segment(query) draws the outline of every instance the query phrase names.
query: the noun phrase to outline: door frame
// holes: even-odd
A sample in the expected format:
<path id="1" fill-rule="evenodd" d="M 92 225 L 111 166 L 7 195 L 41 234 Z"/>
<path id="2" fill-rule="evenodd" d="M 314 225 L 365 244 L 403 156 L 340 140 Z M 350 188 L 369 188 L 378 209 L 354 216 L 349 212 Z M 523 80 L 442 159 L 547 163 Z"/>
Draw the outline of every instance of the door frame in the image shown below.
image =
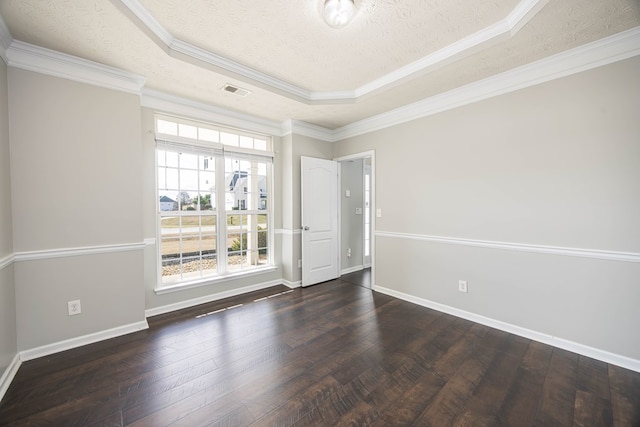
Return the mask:
<path id="1" fill-rule="evenodd" d="M 375 241 L 376 219 L 376 194 L 375 190 L 376 174 L 375 149 L 334 158 L 333 160 L 339 163 L 343 161 L 370 158 L 371 162 L 370 195 L 370 210 L 371 214 L 370 223 L 370 240 L 371 270 L 371 281 L 370 288 L 375 290 L 375 273 L 376 269 L 375 266 L 376 260 L 375 253 Z M 341 260 L 342 246 L 341 237 L 338 240 L 338 262 L 339 274 L 342 270 Z M 339 236 L 341 236 L 342 224 L 342 215 L 338 215 L 338 230 Z M 338 168 L 338 188 L 341 189 L 341 175 L 340 168 Z M 340 191 L 338 191 L 338 212 L 341 212 L 341 202 Z"/>

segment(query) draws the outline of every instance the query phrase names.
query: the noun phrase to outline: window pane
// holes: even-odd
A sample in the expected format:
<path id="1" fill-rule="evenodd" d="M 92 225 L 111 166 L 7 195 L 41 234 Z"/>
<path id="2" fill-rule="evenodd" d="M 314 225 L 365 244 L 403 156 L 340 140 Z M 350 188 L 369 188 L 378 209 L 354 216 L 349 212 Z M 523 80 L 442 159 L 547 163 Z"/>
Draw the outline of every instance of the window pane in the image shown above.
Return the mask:
<path id="1" fill-rule="evenodd" d="M 197 171 L 190 170 L 186 170 L 182 169 L 180 172 L 180 188 L 186 190 L 198 190 L 198 175 Z"/>
<path id="2" fill-rule="evenodd" d="M 200 182 L 199 187 L 201 191 L 207 191 L 209 192 L 215 189 L 215 172 L 201 172 L 199 175 L 199 180 Z"/>
<path id="3" fill-rule="evenodd" d="M 216 249 L 216 236 L 215 234 L 211 234 L 209 235 L 203 235 L 202 238 L 202 249 L 203 255 L 215 255 Z"/>
<path id="4" fill-rule="evenodd" d="M 178 205 L 175 199 L 171 197 L 171 192 L 159 192 L 159 212 L 178 211 Z"/>
<path id="5" fill-rule="evenodd" d="M 158 168 L 157 176 L 158 188 L 163 189 L 167 188 L 166 187 L 166 173 L 165 175 L 166 168 L 162 167 Z"/>
<path id="6" fill-rule="evenodd" d="M 175 152 L 166 152 L 166 166 L 174 167 L 178 167 L 178 163 L 179 153 Z"/>
<path id="7" fill-rule="evenodd" d="M 248 137 L 244 136 L 240 136 L 240 147 L 247 148 L 253 148 L 253 138 Z"/>
<path id="8" fill-rule="evenodd" d="M 198 169 L 198 157 L 200 156 L 193 154 L 187 154 L 184 153 L 180 154 L 180 168 L 194 169 Z"/>
<path id="9" fill-rule="evenodd" d="M 158 166 L 165 166 L 165 162 L 166 152 L 163 150 L 157 150 L 157 162 Z"/>
<path id="10" fill-rule="evenodd" d="M 197 205 L 198 197 L 198 191 L 181 191 L 177 197 L 179 205 L 179 210 L 183 211 L 190 210 L 195 210 L 195 205 Z"/>
<path id="11" fill-rule="evenodd" d="M 178 181 L 179 183 L 178 176 L 178 170 L 171 168 L 164 168 L 165 185 L 164 189 L 171 190 L 178 190 L 179 188 Z"/>
<path id="12" fill-rule="evenodd" d="M 199 134 L 199 139 L 205 141 L 215 142 L 219 142 L 219 132 L 212 130 L 204 128 L 198 128 Z"/>
<path id="13" fill-rule="evenodd" d="M 201 193 L 198 197 L 198 205 L 197 210 L 211 210 L 214 208 L 212 200 L 216 200 L 214 198 L 214 194 L 210 193 Z"/>
<path id="14" fill-rule="evenodd" d="M 199 168 L 204 171 L 214 171 L 215 169 L 215 159 L 214 157 L 204 156 L 200 156 L 199 159 Z"/>
<path id="15" fill-rule="evenodd" d="M 158 119 L 157 122 L 157 129 L 158 133 L 162 133 L 170 135 L 177 135 L 177 123 Z"/>
<path id="16" fill-rule="evenodd" d="M 215 274 L 217 270 L 217 260 L 215 254 L 210 254 L 206 255 L 203 255 L 202 260 L 202 276 L 208 275 Z"/>
<path id="17" fill-rule="evenodd" d="M 239 136 L 235 134 L 232 134 L 224 132 L 220 132 L 220 134 L 221 142 L 226 145 L 234 146 L 238 146 L 239 144 Z"/>
<path id="18" fill-rule="evenodd" d="M 267 141 L 258 139 L 254 139 L 254 149 L 263 150 L 267 151 Z"/>
<path id="19" fill-rule="evenodd" d="M 189 125 L 183 124 L 179 124 L 179 136 L 184 137 L 195 139 L 197 139 L 198 134 L 197 129 L 197 127 Z"/>

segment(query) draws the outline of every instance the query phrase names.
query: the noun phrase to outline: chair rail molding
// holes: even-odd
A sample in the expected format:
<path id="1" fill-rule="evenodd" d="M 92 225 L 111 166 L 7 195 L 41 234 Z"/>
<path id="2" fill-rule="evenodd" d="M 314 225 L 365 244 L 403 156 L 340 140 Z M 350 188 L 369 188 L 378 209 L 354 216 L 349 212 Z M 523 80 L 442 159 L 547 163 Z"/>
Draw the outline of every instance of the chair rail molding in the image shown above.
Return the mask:
<path id="1" fill-rule="evenodd" d="M 437 236 L 402 233 L 377 231 L 373 234 L 377 237 L 381 237 L 416 240 L 430 242 L 459 245 L 516 251 L 569 256 L 600 259 L 604 260 L 628 262 L 640 262 L 640 253 L 611 251 L 605 250 L 573 248 L 541 245 L 479 240 Z"/>

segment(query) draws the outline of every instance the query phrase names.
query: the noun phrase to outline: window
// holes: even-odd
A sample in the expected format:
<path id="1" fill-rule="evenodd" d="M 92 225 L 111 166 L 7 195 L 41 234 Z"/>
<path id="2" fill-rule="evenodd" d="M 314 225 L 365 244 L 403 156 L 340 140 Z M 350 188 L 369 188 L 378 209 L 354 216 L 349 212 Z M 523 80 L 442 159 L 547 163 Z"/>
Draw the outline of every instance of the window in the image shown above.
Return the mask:
<path id="1" fill-rule="evenodd" d="M 164 116 L 156 118 L 157 162 L 159 269 L 161 286 L 199 281 L 257 270 L 272 265 L 271 201 L 270 196 L 272 156 L 268 150 L 271 142 L 268 137 L 223 129 Z"/>

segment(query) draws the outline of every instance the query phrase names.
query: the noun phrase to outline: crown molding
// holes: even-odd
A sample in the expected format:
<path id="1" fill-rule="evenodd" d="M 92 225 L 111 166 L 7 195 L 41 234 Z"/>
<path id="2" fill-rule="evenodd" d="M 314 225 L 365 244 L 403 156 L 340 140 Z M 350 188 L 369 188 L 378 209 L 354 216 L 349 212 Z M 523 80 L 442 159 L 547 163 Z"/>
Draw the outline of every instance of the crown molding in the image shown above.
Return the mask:
<path id="1" fill-rule="evenodd" d="M 1 15 L 0 18 L 0 58 L 8 65 L 8 59 L 6 53 L 10 46 L 13 41 L 12 37 L 9 30 Z"/>
<path id="2" fill-rule="evenodd" d="M 419 77 L 469 55 L 512 37 L 547 4 L 550 0 L 521 0 L 511 13 L 504 19 L 427 56 L 352 90 L 332 91 L 311 91 L 186 42 L 176 38 L 169 33 L 138 0 L 110 0 L 117 7 L 155 43 L 170 56 L 213 71 L 309 105 L 354 103 L 362 98 L 388 89 L 403 81 Z"/>
<path id="3" fill-rule="evenodd" d="M 281 136 L 282 132 L 282 124 L 278 122 L 273 121 L 215 106 L 191 100 L 159 91 L 145 88 L 142 92 L 141 102 L 141 106 L 163 112 L 201 120 L 215 122 L 224 125 L 264 134 L 277 136 Z"/>
<path id="4" fill-rule="evenodd" d="M 504 94 L 581 72 L 640 55 L 640 26 L 552 56 L 452 90 L 350 124 L 335 130 L 331 133 L 331 141 L 337 141 L 390 127 Z"/>
<path id="5" fill-rule="evenodd" d="M 332 130 L 319 126 L 296 120 L 288 120 L 282 123 L 281 136 L 293 134 L 305 136 L 328 142 L 334 142 L 334 133 Z"/>
<path id="6" fill-rule="evenodd" d="M 145 83 L 145 78 L 141 76 L 112 67 L 23 42 L 14 39 L 7 51 L 8 65 L 14 67 L 97 86 L 124 92 L 140 95 L 142 88 Z"/>
<path id="7" fill-rule="evenodd" d="M 359 98 L 384 90 L 402 81 L 421 76 L 436 70 L 479 51 L 491 47 L 499 42 L 507 40 L 512 37 L 527 23 L 547 4 L 550 0 L 522 0 L 506 18 L 477 32 L 455 42 L 450 45 L 416 61 L 400 68 L 382 77 L 355 89 L 355 96 Z"/>

